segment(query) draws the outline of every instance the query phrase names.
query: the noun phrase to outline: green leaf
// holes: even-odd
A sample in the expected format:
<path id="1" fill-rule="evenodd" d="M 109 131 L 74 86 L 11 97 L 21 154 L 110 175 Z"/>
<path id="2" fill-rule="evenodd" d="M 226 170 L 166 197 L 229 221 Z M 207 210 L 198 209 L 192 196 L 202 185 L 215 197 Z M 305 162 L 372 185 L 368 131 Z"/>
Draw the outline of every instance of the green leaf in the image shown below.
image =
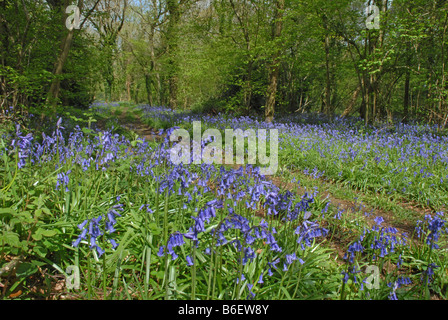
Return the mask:
<path id="1" fill-rule="evenodd" d="M 57 234 L 57 231 L 55 230 L 42 230 L 42 232 L 41 232 L 43 236 L 48 237 L 52 237 Z"/>
<path id="2" fill-rule="evenodd" d="M 36 266 L 41 267 L 45 265 L 46 265 L 46 263 L 38 260 L 31 260 L 31 264 L 35 265 Z"/>
<path id="3" fill-rule="evenodd" d="M 149 224 L 148 227 L 152 235 L 157 235 L 161 234 L 162 230 L 162 228 L 156 225 L 157 224 L 153 222 Z"/>
<path id="4" fill-rule="evenodd" d="M 32 234 L 32 238 L 37 241 L 40 241 L 42 238 L 42 234 L 38 232 Z M 36 230 L 38 231 L 41 229 Z"/>
<path id="5" fill-rule="evenodd" d="M 16 233 L 9 231 L 4 231 L 2 237 L 2 242 L 7 244 L 11 246 L 12 247 L 20 247 L 20 242 L 19 235 Z"/>
<path id="6" fill-rule="evenodd" d="M 39 219 L 38 218 L 42 215 L 43 210 L 39 208 L 39 210 L 38 208 L 35 212 L 35 218 Z"/>
<path id="7" fill-rule="evenodd" d="M 164 272 L 162 271 L 152 271 L 151 274 L 152 275 L 159 279 L 163 279 L 164 277 Z"/>
<path id="8" fill-rule="evenodd" d="M 88 134 L 92 133 L 94 131 L 90 129 L 84 127 L 83 130 L 82 128 L 83 133 Z"/>
<path id="9" fill-rule="evenodd" d="M 37 241 L 40 241 L 42 238 L 42 236 L 48 237 L 52 237 L 57 234 L 57 231 L 55 230 L 48 230 L 40 228 L 38 228 L 35 232 L 34 234 L 33 232 L 32 238 Z"/>
<path id="10" fill-rule="evenodd" d="M 62 246 L 60 244 L 56 244 L 44 239 L 42 242 L 42 243 L 48 250 L 56 252 L 62 250 Z M 74 247 L 69 247 L 72 248 Z"/>
<path id="11" fill-rule="evenodd" d="M 29 211 L 24 211 L 17 214 L 18 219 L 19 218 L 24 222 L 32 223 L 35 220 Z"/>
<path id="12" fill-rule="evenodd" d="M 16 276 L 20 278 L 23 277 L 27 277 L 37 272 L 38 270 L 37 266 L 36 266 L 31 263 L 30 263 L 24 262 L 26 263 L 22 263 L 17 267 L 16 272 Z"/>
<path id="13" fill-rule="evenodd" d="M 38 245 L 34 247 L 33 250 L 36 253 L 41 257 L 45 257 L 46 256 L 48 252 L 47 248 L 46 248 L 42 246 Z"/>
<path id="14" fill-rule="evenodd" d="M 5 216 L 12 215 L 14 212 L 15 211 L 11 208 L 0 208 L 0 216 Z"/>

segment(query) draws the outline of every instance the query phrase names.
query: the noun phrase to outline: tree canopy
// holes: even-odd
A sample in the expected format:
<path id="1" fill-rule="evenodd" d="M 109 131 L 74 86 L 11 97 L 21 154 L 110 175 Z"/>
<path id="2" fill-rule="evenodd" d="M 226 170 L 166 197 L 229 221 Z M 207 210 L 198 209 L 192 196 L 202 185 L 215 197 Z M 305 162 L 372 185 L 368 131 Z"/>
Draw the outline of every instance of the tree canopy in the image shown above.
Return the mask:
<path id="1" fill-rule="evenodd" d="M 448 121 L 447 86 L 447 55 L 448 2 L 439 0 L 380 0 L 374 1 L 272 0 L 4 0 L 0 2 L 0 104 L 2 112 L 12 107 L 21 112 L 51 112 L 56 105 L 86 108 L 95 100 L 125 101 L 183 109 L 200 109 L 209 112 L 231 112 L 237 114 L 258 114 L 272 122 L 276 113 L 305 112 L 320 112 L 328 115 L 359 116 L 367 123 L 396 119 L 405 122 L 417 119 L 446 126 Z"/>

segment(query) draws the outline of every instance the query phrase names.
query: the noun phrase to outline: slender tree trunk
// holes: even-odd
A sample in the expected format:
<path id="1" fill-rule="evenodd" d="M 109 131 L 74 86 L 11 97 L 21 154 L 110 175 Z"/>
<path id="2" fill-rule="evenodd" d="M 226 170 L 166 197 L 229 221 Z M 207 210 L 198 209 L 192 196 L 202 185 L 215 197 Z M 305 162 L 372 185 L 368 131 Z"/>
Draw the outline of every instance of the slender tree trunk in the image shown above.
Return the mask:
<path id="1" fill-rule="evenodd" d="M 274 117 L 275 110 L 275 106 L 277 87 L 277 83 L 279 71 L 279 69 L 278 65 L 274 65 L 276 66 L 271 66 L 271 69 L 269 73 L 269 84 L 267 90 L 267 100 L 265 114 L 265 121 L 268 122 L 272 122 Z"/>
<path id="2" fill-rule="evenodd" d="M 267 90 L 267 99 L 265 113 L 265 122 L 272 122 L 274 117 L 277 88 L 281 51 L 280 49 L 277 49 L 274 54 L 270 68 L 268 78 L 269 82 Z M 275 21 L 273 31 L 273 39 L 274 43 L 281 37 L 282 27 L 282 20 L 285 3 L 285 0 L 277 0 L 276 3 Z"/>
<path id="3" fill-rule="evenodd" d="M 151 78 L 149 74 L 147 73 L 145 73 L 145 86 L 147 98 L 147 100 L 150 106 L 153 106 L 153 101 L 151 91 Z"/>
<path id="4" fill-rule="evenodd" d="M 377 109 L 377 107 L 376 82 L 374 75 L 370 75 L 370 84 L 371 88 L 370 92 L 371 106 L 371 117 L 370 117 L 372 122 L 375 122 L 377 114 L 376 115 Z"/>
<path id="5" fill-rule="evenodd" d="M 113 84 L 111 78 L 110 80 L 109 78 L 105 80 L 105 101 L 107 102 L 111 102 L 112 100 L 112 88 Z"/>
<path id="6" fill-rule="evenodd" d="M 252 95 L 252 78 L 253 60 L 249 57 L 250 60 L 248 64 L 246 75 L 246 78 L 243 90 L 244 90 L 244 101 L 245 111 L 248 115 L 251 107 Z"/>
<path id="7" fill-rule="evenodd" d="M 404 88 L 403 107 L 403 113 L 404 117 L 403 122 L 408 122 L 409 110 L 409 106 L 410 98 L 409 100 L 410 94 L 409 96 L 410 88 L 410 73 L 409 69 L 406 71 Z"/>
<path id="8" fill-rule="evenodd" d="M 370 98 L 370 88 L 367 75 L 364 75 L 363 80 L 363 85 L 364 89 L 363 94 L 363 103 L 361 107 L 362 112 L 362 116 L 364 120 L 365 125 L 368 125 L 369 121 L 370 105 L 369 96 Z"/>
<path id="9" fill-rule="evenodd" d="M 152 107 L 154 104 L 154 100 L 153 96 L 151 92 L 151 86 L 154 82 L 154 77 L 156 66 L 156 62 L 154 44 L 154 36 L 155 28 L 153 24 L 152 24 L 150 28 L 150 37 L 149 41 L 150 51 L 150 73 L 145 74 L 145 83 L 148 101 L 148 102 Z M 160 101 L 158 97 L 158 101 L 160 104 Z M 160 82 L 160 80 L 158 77 L 158 81 Z"/>
<path id="10" fill-rule="evenodd" d="M 0 21 L 0 41 L 2 45 L 0 48 L 0 63 L 2 67 L 6 67 L 6 61 L 5 57 L 8 56 L 9 44 L 8 38 L 9 38 L 6 21 Z M 6 80 L 4 76 L 0 74 L 0 97 L 2 97 L 2 101 L 0 101 L 0 109 L 3 109 L 3 105 L 7 105 L 8 98 L 8 94 L 6 84 Z M 0 7 L 3 11 L 6 6 L 6 2 L 0 2 Z"/>
<path id="11" fill-rule="evenodd" d="M 352 96 L 348 105 L 342 114 L 341 117 L 345 117 L 349 115 L 352 111 L 355 104 L 358 96 L 361 90 L 361 86 L 359 84 L 358 86 L 354 92 L 353 92 Z"/>
<path id="12" fill-rule="evenodd" d="M 69 30 L 63 42 L 61 51 L 56 63 L 55 68 L 53 73 L 55 77 L 52 81 L 49 92 L 48 91 L 47 103 L 52 106 L 56 106 L 58 99 L 60 88 L 60 77 L 63 73 L 63 68 L 68 56 L 70 47 L 72 42 L 73 38 L 74 31 L 73 30 Z"/>
<path id="13" fill-rule="evenodd" d="M 66 33 L 61 42 L 60 51 L 55 64 L 53 73 L 54 77 L 51 84 L 49 91 L 47 95 L 47 104 L 55 108 L 57 104 L 60 90 L 60 77 L 63 73 L 63 68 L 67 59 L 72 42 L 73 41 L 74 29 L 71 29 Z M 65 12 L 65 8 L 70 4 L 70 0 L 65 0 L 60 9 L 62 13 L 64 25 L 66 16 Z M 82 11 L 83 0 L 78 0 L 78 6 Z"/>
<path id="14" fill-rule="evenodd" d="M 329 116 L 331 112 L 332 109 L 331 104 L 331 84 L 330 61 L 330 38 L 327 23 L 327 18 L 324 14 L 323 17 L 323 23 L 325 31 L 325 38 L 324 43 L 325 57 L 326 77 L 325 100 L 325 106 L 324 110 L 325 114 Z"/>
<path id="15" fill-rule="evenodd" d="M 63 73 L 63 68 L 68 57 L 69 51 L 72 44 L 74 33 L 74 29 L 70 29 L 66 34 L 61 40 L 60 51 L 53 70 L 54 77 L 51 84 L 49 91 L 47 95 L 46 103 L 54 108 L 57 104 L 59 95 L 60 87 L 60 77 Z M 62 21 L 63 25 L 65 25 L 66 16 L 65 11 L 66 7 L 72 2 L 69 0 L 65 0 L 61 5 L 60 10 L 61 8 L 63 18 Z M 83 21 L 80 26 L 81 29 L 87 19 L 96 8 L 100 0 L 96 0 L 93 6 L 86 15 Z M 84 0 L 78 0 L 78 7 L 81 12 L 84 4 Z"/>
<path id="16" fill-rule="evenodd" d="M 128 75 L 126 81 L 127 96 L 127 100 L 130 101 L 132 100 L 131 90 L 132 78 L 131 80 L 130 75 Z"/>
<path id="17" fill-rule="evenodd" d="M 448 25 L 448 12 L 445 16 L 443 32 L 442 33 L 442 38 L 440 42 L 441 44 L 441 54 L 442 68 L 441 73 L 442 73 L 440 89 L 439 102 L 439 109 L 438 111 L 441 117 L 441 121 L 440 124 L 443 128 L 446 124 L 446 121 L 442 118 L 445 116 L 446 96 L 447 87 L 446 84 L 446 75 L 445 46 L 445 36 L 447 31 Z"/>
<path id="18" fill-rule="evenodd" d="M 175 0 L 167 0 L 167 3 L 169 15 L 168 29 L 167 33 L 168 45 L 168 68 L 169 76 L 168 80 L 169 88 L 169 105 L 172 109 L 177 107 L 178 76 L 177 71 L 177 57 L 176 59 L 178 33 L 177 28 L 180 17 L 179 8 L 179 3 Z"/>

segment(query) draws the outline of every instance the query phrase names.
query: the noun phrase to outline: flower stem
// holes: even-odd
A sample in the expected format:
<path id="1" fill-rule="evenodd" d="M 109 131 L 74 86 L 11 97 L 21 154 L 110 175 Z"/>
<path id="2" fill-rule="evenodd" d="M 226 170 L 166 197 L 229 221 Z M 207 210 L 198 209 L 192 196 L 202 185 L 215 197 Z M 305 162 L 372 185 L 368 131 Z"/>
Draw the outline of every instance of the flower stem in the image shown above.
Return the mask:
<path id="1" fill-rule="evenodd" d="M 193 263 L 192 270 L 192 285 L 191 300 L 195 300 L 197 298 L 195 297 L 196 291 L 195 293 L 196 285 L 196 246 L 196 241 L 193 241 L 193 250 L 192 259 Z"/>

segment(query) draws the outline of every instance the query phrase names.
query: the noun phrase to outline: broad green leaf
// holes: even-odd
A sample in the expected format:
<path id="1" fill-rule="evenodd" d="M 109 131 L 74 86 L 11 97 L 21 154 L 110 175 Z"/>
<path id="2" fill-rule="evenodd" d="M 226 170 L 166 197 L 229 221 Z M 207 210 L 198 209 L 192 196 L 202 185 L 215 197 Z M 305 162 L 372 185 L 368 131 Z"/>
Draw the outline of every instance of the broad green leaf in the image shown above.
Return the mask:
<path id="1" fill-rule="evenodd" d="M 19 265 L 16 270 L 16 276 L 20 278 L 23 277 L 27 277 L 37 272 L 38 270 L 37 266 L 31 263 L 24 262 L 20 264 Z"/>

